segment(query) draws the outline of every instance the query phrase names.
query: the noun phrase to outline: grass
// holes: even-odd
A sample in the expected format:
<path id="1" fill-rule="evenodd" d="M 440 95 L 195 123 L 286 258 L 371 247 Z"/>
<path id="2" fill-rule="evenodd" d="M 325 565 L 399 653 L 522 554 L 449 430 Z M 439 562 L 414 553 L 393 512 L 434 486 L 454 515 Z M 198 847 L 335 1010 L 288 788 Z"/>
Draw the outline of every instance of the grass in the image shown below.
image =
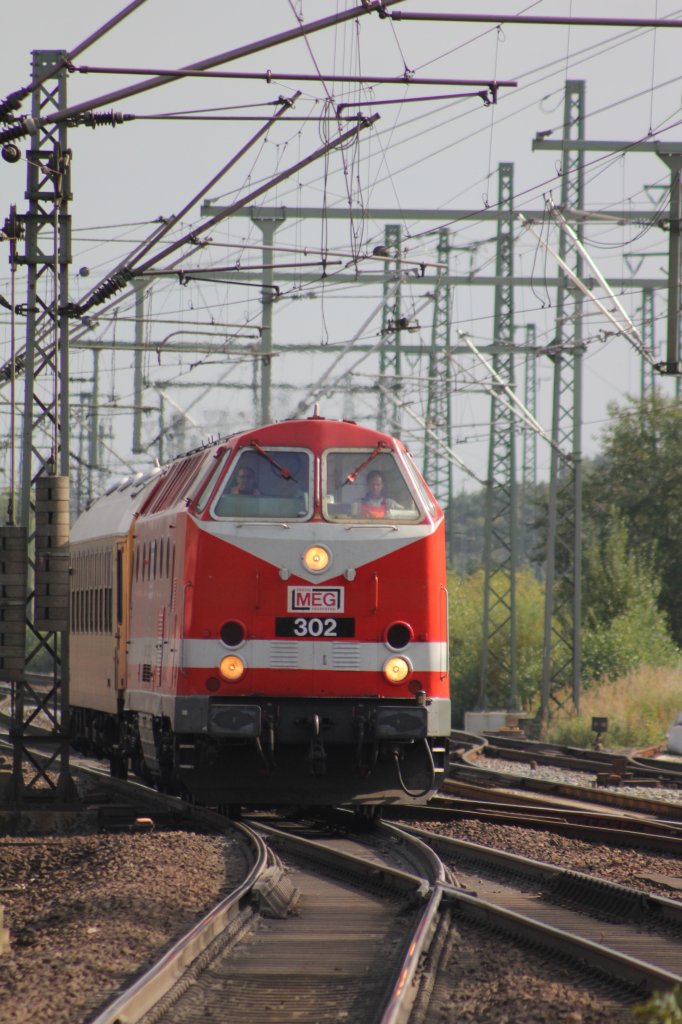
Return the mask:
<path id="1" fill-rule="evenodd" d="M 589 748 L 596 738 L 591 728 L 592 716 L 608 716 L 608 731 L 603 738 L 604 747 L 610 749 L 642 747 L 665 743 L 667 733 L 673 721 L 682 709 L 682 673 L 677 669 L 641 667 L 617 680 L 588 684 L 582 692 L 580 715 L 561 713 L 551 720 L 541 735 L 543 740 Z"/>

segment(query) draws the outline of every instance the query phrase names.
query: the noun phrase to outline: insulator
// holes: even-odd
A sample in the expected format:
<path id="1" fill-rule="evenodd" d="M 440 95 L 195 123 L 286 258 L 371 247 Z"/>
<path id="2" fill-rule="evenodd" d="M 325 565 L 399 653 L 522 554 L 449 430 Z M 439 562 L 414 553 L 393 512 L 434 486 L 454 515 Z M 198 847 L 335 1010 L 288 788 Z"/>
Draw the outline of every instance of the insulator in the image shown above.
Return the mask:
<path id="1" fill-rule="evenodd" d="M 131 269 L 124 267 L 111 277 L 106 280 L 94 290 L 90 298 L 84 303 L 78 305 L 75 314 L 80 316 L 93 306 L 105 301 L 127 285 L 133 276 L 133 273 Z"/>
<path id="2" fill-rule="evenodd" d="M 0 679 L 9 682 L 18 682 L 23 680 L 25 676 L 26 613 L 27 577 L 27 531 L 25 527 L 12 525 L 0 527 Z"/>
<path id="3" fill-rule="evenodd" d="M 68 630 L 69 585 L 69 480 L 66 476 L 43 475 L 36 479 L 35 521 L 35 599 L 34 618 L 36 627 L 41 630 L 55 632 Z"/>
<path id="4" fill-rule="evenodd" d="M 0 103 L 0 120 L 6 121 L 11 117 L 12 112 L 20 108 L 22 102 L 29 94 L 30 90 L 25 88 L 8 95 L 5 100 Z"/>
<path id="5" fill-rule="evenodd" d="M 113 127 L 124 123 L 124 121 L 133 119 L 133 115 L 125 115 L 121 112 L 112 110 L 110 111 L 96 113 L 92 112 L 85 113 L 82 117 L 82 124 L 93 128 L 101 126 L 111 125 Z"/>
<path id="6" fill-rule="evenodd" d="M 3 225 L 3 230 L 8 239 L 14 240 L 18 240 L 24 237 L 23 222 L 17 214 L 16 207 L 12 206 L 10 212 Z"/>
<path id="7" fill-rule="evenodd" d="M 14 362 L 14 376 L 17 377 L 21 375 L 25 368 L 25 357 L 21 355 L 16 355 Z M 0 367 L 0 379 L 6 381 L 11 380 L 12 374 L 12 361 L 10 360 Z"/>
<path id="8" fill-rule="evenodd" d="M 33 117 L 21 117 L 14 124 L 0 132 L 0 144 L 10 142 L 16 139 L 23 138 L 27 135 L 37 136 L 39 128 L 39 124 Z"/>

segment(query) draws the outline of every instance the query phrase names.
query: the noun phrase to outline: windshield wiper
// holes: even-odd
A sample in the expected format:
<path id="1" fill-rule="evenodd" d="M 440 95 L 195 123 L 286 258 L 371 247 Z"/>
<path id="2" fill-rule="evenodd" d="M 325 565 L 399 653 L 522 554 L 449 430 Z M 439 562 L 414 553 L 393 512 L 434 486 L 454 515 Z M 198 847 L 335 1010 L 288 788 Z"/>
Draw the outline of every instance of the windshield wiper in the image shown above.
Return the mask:
<path id="1" fill-rule="evenodd" d="M 288 468 L 279 464 L 262 446 L 258 441 L 252 441 L 248 444 L 254 448 L 259 455 L 267 460 L 279 473 L 282 478 L 286 480 L 290 480 L 297 482 L 295 477 Z"/>
<path id="2" fill-rule="evenodd" d="M 355 482 L 360 472 L 376 457 L 383 452 L 391 450 L 389 445 L 382 441 L 376 447 L 368 457 L 346 476 L 342 486 L 345 486 L 346 484 Z"/>

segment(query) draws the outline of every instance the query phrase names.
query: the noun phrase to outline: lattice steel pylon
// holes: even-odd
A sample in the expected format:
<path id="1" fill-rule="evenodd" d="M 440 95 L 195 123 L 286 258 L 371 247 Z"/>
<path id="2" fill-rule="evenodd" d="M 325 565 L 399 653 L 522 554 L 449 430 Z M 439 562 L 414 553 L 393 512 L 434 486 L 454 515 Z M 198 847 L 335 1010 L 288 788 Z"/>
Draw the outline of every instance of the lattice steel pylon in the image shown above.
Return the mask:
<path id="1" fill-rule="evenodd" d="M 531 429 L 527 423 L 522 426 L 522 456 L 520 508 L 520 562 L 528 562 L 532 543 L 533 523 L 530 517 L 531 509 L 536 497 L 537 481 L 537 459 L 538 437 L 537 432 Z M 526 351 L 524 357 L 524 378 L 523 403 L 534 418 L 537 413 L 537 354 L 534 350 L 536 346 L 536 324 L 527 324 L 525 329 L 526 337 Z"/>
<path id="2" fill-rule="evenodd" d="M 653 289 L 645 287 L 642 291 L 641 318 L 641 325 L 640 330 L 643 348 L 651 352 L 655 362 L 660 361 L 661 355 L 657 343 L 655 325 L 655 294 Z M 655 367 L 642 355 L 641 362 L 640 397 L 643 402 L 653 397 L 656 392 L 656 381 L 657 375 Z"/>
<path id="3" fill-rule="evenodd" d="M 68 266 L 70 262 L 70 157 L 65 123 L 42 124 L 43 117 L 66 108 L 66 74 L 63 51 L 33 51 L 32 117 L 37 129 L 27 156 L 27 186 L 28 212 L 20 218 L 25 222 L 25 253 L 16 260 L 27 267 L 25 382 L 20 519 L 28 536 L 26 621 L 28 637 L 26 669 L 34 668 L 40 653 L 50 664 L 48 689 L 39 689 L 25 678 L 13 681 L 13 800 L 20 805 L 33 797 L 64 804 L 74 795 L 69 770 L 68 658 L 69 397 L 68 392 Z M 51 725 L 52 734 L 43 738 L 29 735 L 29 727 L 41 712 Z M 44 745 L 46 762 L 41 764 L 31 750 Z"/>
<path id="4" fill-rule="evenodd" d="M 445 228 L 438 233 L 437 259 L 442 268 L 444 280 L 439 278 L 434 289 L 432 330 L 428 364 L 427 404 L 426 417 L 427 430 L 424 436 L 424 476 L 443 507 L 450 508 L 453 495 L 453 464 L 445 452 L 452 442 L 452 383 L 451 342 L 451 288 L 447 283 L 450 267 L 450 246 L 449 231 Z"/>
<path id="5" fill-rule="evenodd" d="M 551 456 L 548 519 L 544 634 L 540 717 L 543 721 L 550 715 L 550 701 L 560 708 L 565 703 L 561 693 L 568 685 L 576 711 L 580 703 L 580 660 L 582 530 L 582 470 L 581 435 L 582 413 L 582 362 L 584 351 L 582 336 L 582 293 L 569 287 L 566 276 L 562 275 L 557 293 L 556 337 L 548 350 L 554 366 L 552 436 L 554 443 Z M 585 82 L 568 80 L 565 89 L 561 206 L 568 209 L 584 210 L 584 159 L 582 151 L 570 145 L 584 139 Z M 567 263 L 571 259 L 565 233 L 560 232 L 559 254 Z M 572 270 L 582 278 L 582 258 L 578 250 L 572 249 Z M 559 451 L 572 453 L 570 459 L 559 458 Z M 583 230 L 579 223 L 575 231 L 582 242 Z"/>
<path id="6" fill-rule="evenodd" d="M 517 416 L 508 403 L 501 401 L 493 394 L 491 406 L 484 543 L 484 595 L 479 708 L 487 708 L 493 687 L 498 701 L 505 695 L 508 709 L 517 709 L 516 648 L 516 576 L 518 565 L 518 504 L 516 470 L 516 444 Z M 494 327 L 495 335 L 494 369 L 511 389 L 515 388 L 513 261 L 514 251 L 513 164 L 501 163 L 498 170 L 498 209 L 507 211 L 508 216 L 498 221 L 496 256 L 496 277 L 499 281 L 495 288 Z"/>
<path id="7" fill-rule="evenodd" d="M 379 378 L 381 386 L 379 393 L 377 428 L 398 436 L 400 430 L 400 411 L 398 403 L 401 387 L 402 366 L 401 349 L 401 266 L 399 261 L 401 253 L 401 226 L 396 224 L 385 224 L 384 248 L 386 252 L 384 268 L 386 276 L 383 287 L 384 302 L 382 312 L 382 342 L 379 352 Z M 390 395 L 395 396 L 395 400 L 391 402 Z"/>

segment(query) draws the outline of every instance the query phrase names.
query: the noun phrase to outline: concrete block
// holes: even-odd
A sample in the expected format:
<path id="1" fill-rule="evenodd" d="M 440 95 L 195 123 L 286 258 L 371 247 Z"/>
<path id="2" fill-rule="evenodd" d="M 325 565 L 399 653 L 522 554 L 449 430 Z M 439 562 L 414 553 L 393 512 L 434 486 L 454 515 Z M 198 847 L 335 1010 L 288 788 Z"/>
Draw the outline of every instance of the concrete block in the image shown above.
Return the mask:
<path id="1" fill-rule="evenodd" d="M 519 714 L 515 712 L 501 711 L 467 711 L 464 716 L 464 731 L 480 734 L 487 732 L 499 732 L 503 730 L 519 730 Z"/>

